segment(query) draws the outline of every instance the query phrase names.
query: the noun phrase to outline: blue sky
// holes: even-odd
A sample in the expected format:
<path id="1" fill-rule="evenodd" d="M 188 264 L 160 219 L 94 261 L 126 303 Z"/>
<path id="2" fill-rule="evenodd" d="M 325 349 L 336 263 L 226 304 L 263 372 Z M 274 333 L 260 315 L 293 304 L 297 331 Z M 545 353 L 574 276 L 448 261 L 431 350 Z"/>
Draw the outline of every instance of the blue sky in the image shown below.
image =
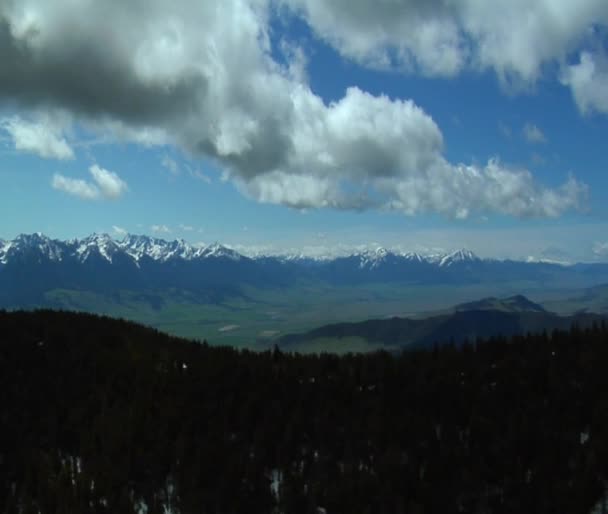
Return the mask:
<path id="1" fill-rule="evenodd" d="M 496 1 L 492 10 L 472 0 L 380 2 L 365 0 L 245 0 L 101 3 L 90 0 L 19 0 L 0 5 L 0 53 L 6 57 L 0 75 L 0 238 L 9 239 L 20 233 L 38 231 L 60 238 L 82 237 L 92 232 L 107 232 L 117 237 L 127 232 L 206 242 L 220 241 L 244 250 L 326 252 L 376 245 L 423 251 L 468 247 L 482 256 L 576 260 L 608 259 L 608 218 L 605 140 L 608 133 L 608 4 L 593 0 L 581 1 L 575 10 L 568 0 Z"/>

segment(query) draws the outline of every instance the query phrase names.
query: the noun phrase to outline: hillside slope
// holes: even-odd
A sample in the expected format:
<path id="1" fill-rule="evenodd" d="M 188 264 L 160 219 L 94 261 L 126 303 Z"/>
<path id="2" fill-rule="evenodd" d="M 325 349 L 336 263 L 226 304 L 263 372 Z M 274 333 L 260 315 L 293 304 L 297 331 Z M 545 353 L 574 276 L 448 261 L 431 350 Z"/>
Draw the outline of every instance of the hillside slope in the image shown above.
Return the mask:
<path id="1" fill-rule="evenodd" d="M 352 323 L 337 323 L 326 325 L 304 333 L 283 335 L 279 340 L 282 347 L 294 351 L 317 340 L 360 338 L 374 346 L 396 349 L 427 347 L 437 344 L 452 342 L 459 344 L 467 340 L 473 342 L 478 338 L 501 336 L 507 337 L 558 329 L 567 330 L 573 325 L 587 327 L 606 319 L 598 314 L 582 313 L 571 316 L 561 316 L 547 311 L 541 306 L 520 295 L 503 299 L 490 298 L 458 305 L 448 312 L 419 319 L 412 319 L 397 317 L 386 319 L 376 319 Z"/>

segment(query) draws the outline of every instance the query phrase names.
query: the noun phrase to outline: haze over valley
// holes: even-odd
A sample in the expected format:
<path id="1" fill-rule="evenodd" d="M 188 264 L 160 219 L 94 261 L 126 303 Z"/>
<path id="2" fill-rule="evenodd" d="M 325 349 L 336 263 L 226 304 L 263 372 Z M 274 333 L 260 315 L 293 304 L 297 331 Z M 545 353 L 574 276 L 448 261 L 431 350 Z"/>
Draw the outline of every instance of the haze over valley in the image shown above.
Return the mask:
<path id="1" fill-rule="evenodd" d="M 589 312 L 603 315 L 608 309 L 608 292 L 588 288 L 600 283 L 608 283 L 608 265 L 600 263 L 564 265 L 551 262 L 528 262 L 479 258 L 473 253 L 463 249 L 443 254 L 422 255 L 411 252 L 395 252 L 379 248 L 337 257 L 308 257 L 301 255 L 245 255 L 219 244 L 193 246 L 182 240 L 166 241 L 159 238 L 127 235 L 118 241 L 107 235 L 94 235 L 78 240 L 59 241 L 38 233 L 0 242 L 0 305 L 9 309 L 45 307 L 102 313 L 139 321 L 174 334 L 211 342 L 263 349 L 282 342 L 287 334 L 312 330 L 328 323 L 362 321 L 372 318 L 427 318 L 444 314 L 441 310 L 485 297 L 525 294 L 546 304 L 548 310 L 567 315 Z M 390 341 L 351 341 L 353 346 L 337 343 L 341 351 L 368 350 L 384 346 L 405 346 L 416 342 L 406 332 Z M 569 324 L 546 320 L 531 327 L 548 329 Z M 318 350 L 333 350 L 335 342 L 330 337 L 325 346 L 311 346 Z M 501 304 L 485 304 L 493 310 L 504 310 Z M 524 323 L 518 331 L 525 332 L 531 328 Z M 473 303 L 465 310 L 481 310 Z M 459 335 L 444 333 L 443 339 Z M 492 335 L 482 331 L 478 335 Z"/>

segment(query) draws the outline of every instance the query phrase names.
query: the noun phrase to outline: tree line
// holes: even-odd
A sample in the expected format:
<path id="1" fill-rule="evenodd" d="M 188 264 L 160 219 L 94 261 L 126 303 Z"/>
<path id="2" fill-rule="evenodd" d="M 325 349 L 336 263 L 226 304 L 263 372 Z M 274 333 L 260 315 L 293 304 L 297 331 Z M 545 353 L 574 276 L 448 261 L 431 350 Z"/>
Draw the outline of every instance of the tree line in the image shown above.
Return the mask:
<path id="1" fill-rule="evenodd" d="M 129 322 L 84 314 L 48 311 L 0 312 L 0 512 L 7 514 L 54 513 L 257 513 L 280 514 L 365 513 L 391 514 L 468 513 L 590 513 L 606 493 L 608 472 L 608 328 L 604 326 L 468 342 L 462 345 L 437 345 L 433 350 L 397 353 L 297 355 L 275 350 L 261 353 L 178 339 Z"/>

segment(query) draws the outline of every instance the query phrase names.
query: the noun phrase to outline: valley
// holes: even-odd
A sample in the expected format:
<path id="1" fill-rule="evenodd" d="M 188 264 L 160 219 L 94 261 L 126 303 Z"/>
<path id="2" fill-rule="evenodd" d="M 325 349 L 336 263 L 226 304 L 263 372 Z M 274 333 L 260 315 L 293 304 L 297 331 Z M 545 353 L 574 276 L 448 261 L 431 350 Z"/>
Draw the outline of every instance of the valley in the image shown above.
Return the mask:
<path id="1" fill-rule="evenodd" d="M 336 258 L 313 259 L 302 256 L 245 256 L 218 244 L 202 247 L 191 246 L 184 241 L 169 241 L 141 236 L 128 236 L 120 242 L 102 234 L 63 243 L 35 233 L 0 244 L 0 306 L 7 308 L 53 308 L 104 314 L 136 321 L 181 337 L 207 341 L 212 344 L 264 350 L 280 343 L 282 336 L 310 331 L 328 324 L 361 322 L 372 319 L 404 318 L 419 319 L 440 316 L 455 306 L 490 297 L 502 298 L 522 294 L 551 312 L 566 315 L 582 312 L 605 313 L 608 309 L 608 288 L 597 284 L 608 283 L 608 270 L 601 264 L 564 266 L 552 263 L 487 260 L 461 250 L 441 256 L 422 256 L 410 253 L 398 254 L 382 248 Z M 298 351 L 355 351 L 378 348 L 378 343 L 355 337 L 348 340 L 325 337 L 310 340 L 298 347 Z"/>

